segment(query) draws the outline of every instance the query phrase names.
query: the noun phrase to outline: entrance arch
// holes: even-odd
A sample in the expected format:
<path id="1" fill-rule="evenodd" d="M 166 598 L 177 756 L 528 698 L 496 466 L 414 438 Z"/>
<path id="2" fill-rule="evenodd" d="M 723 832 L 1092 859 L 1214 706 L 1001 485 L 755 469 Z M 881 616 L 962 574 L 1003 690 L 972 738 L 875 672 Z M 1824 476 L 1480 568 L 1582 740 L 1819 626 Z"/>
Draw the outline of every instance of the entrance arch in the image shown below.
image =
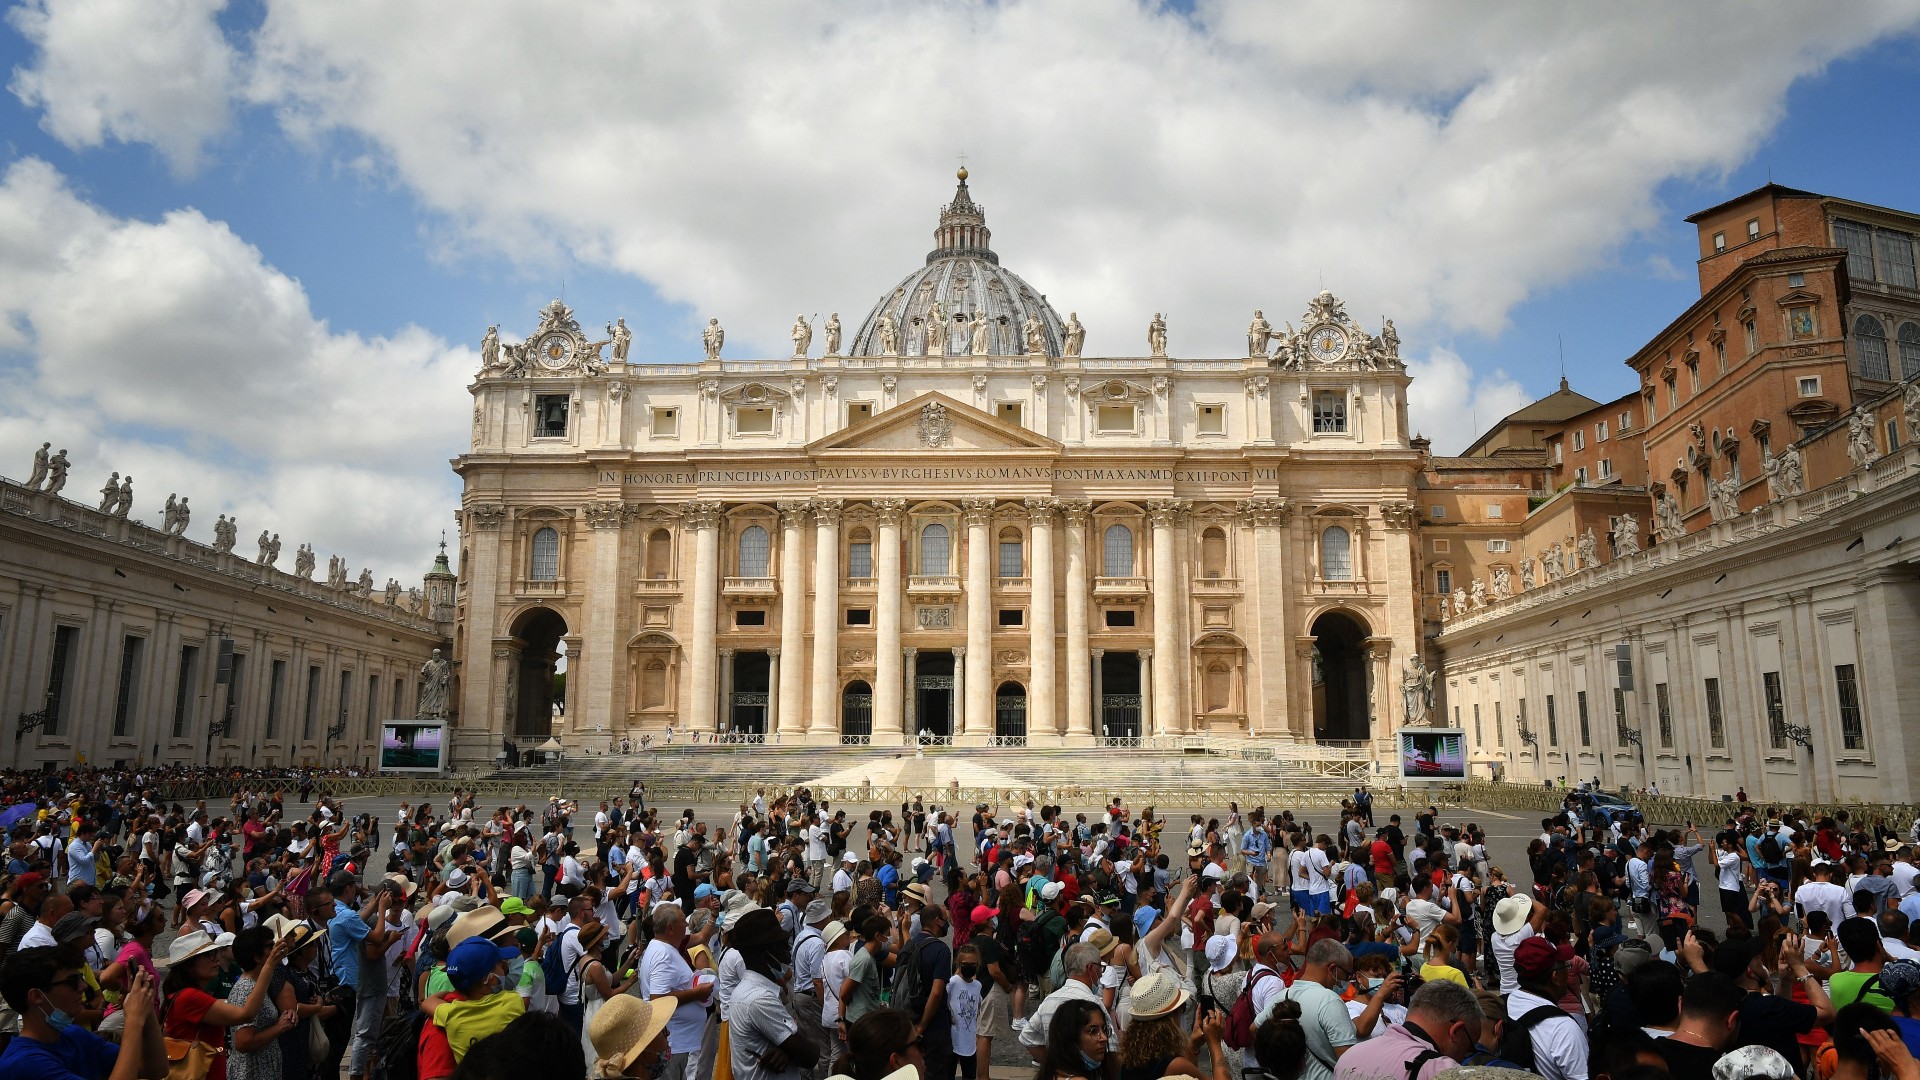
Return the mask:
<path id="1" fill-rule="evenodd" d="M 1028 701 L 1026 689 L 1018 682 L 1009 681 L 1001 684 L 995 693 L 995 739 L 999 744 L 1021 746 L 1026 745 L 1027 729 Z"/>
<path id="2" fill-rule="evenodd" d="M 1370 631 L 1358 617 L 1343 611 L 1332 611 L 1319 616 L 1311 626 L 1314 643 L 1312 685 L 1314 736 L 1316 740 L 1335 741 L 1364 740 L 1370 736 L 1371 728 L 1365 643 Z"/>
<path id="3" fill-rule="evenodd" d="M 522 614 L 513 624 L 512 635 L 518 645 L 518 665 L 507 705 L 506 730 L 517 738 L 543 740 L 551 735 L 553 727 L 554 679 L 561 652 L 561 643 L 568 630 L 565 619 L 551 608 L 537 607 Z"/>
<path id="4" fill-rule="evenodd" d="M 843 745 L 868 745 L 871 740 L 873 712 L 873 693 L 870 684 L 864 681 L 857 680 L 848 683 L 843 690 L 841 702 L 841 741 Z"/>

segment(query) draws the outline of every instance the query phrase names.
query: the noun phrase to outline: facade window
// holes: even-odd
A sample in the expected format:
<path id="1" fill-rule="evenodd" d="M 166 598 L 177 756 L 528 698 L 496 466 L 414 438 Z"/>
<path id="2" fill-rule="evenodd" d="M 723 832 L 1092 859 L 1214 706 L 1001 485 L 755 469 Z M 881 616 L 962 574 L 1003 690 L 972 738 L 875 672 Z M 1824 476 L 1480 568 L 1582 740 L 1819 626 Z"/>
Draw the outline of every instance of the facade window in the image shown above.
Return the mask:
<path id="1" fill-rule="evenodd" d="M 1203 404 L 1198 407 L 1197 418 L 1197 434 L 1204 436 L 1222 436 L 1226 435 L 1225 406 L 1217 404 Z"/>
<path id="2" fill-rule="evenodd" d="M 1746 349 L 1750 355 L 1758 350 L 1757 323 L 1752 320 L 1748 320 L 1743 325 Z"/>
<path id="3" fill-rule="evenodd" d="M 1844 748 L 1850 750 L 1865 750 L 1864 727 L 1855 664 L 1842 664 L 1834 666 L 1843 744 Z"/>
<path id="4" fill-rule="evenodd" d="M 137 636 L 128 636 L 123 639 L 123 647 L 117 688 L 115 709 L 112 732 L 115 737 L 124 737 L 130 734 L 131 709 L 138 692 L 143 666 L 145 639 Z"/>
<path id="5" fill-rule="evenodd" d="M 1548 732 L 1548 739 L 1550 747 L 1558 747 L 1557 716 L 1554 695 L 1548 694 L 1545 698 L 1546 715 Z"/>
<path id="6" fill-rule="evenodd" d="M 1489 553 L 1498 554 L 1506 554 L 1511 552 L 1511 541 L 1507 539 L 1493 539 L 1488 541 L 1487 548 Z"/>
<path id="7" fill-rule="evenodd" d="M 340 675 L 338 693 L 338 728 L 345 729 L 349 716 L 352 679 L 352 672 L 348 670 L 341 670 Z"/>
<path id="8" fill-rule="evenodd" d="M 847 426 L 851 426 L 869 419 L 873 414 L 873 403 L 868 401 L 854 401 L 847 404 Z"/>
<path id="9" fill-rule="evenodd" d="M 760 436 L 774 434 L 774 409 L 770 406 L 737 406 L 734 411 L 736 433 L 743 436 Z"/>
<path id="10" fill-rule="evenodd" d="M 1438 521 L 1446 519 L 1446 509 L 1444 505 L 1435 504 L 1430 506 L 1430 519 Z"/>
<path id="11" fill-rule="evenodd" d="M 370 674 L 368 681 L 368 689 L 364 721 L 365 738 L 370 740 L 376 737 L 377 733 L 379 702 L 379 676 Z"/>
<path id="12" fill-rule="evenodd" d="M 1610 458 L 1602 458 L 1597 462 L 1598 474 L 1598 478 L 1604 480 L 1612 477 L 1612 471 Z"/>
<path id="13" fill-rule="evenodd" d="M 1758 239 L 1760 232 L 1760 223 L 1757 218 L 1751 219 L 1747 222 L 1747 237 L 1749 241 Z"/>
<path id="14" fill-rule="evenodd" d="M 1608 421 L 1602 420 L 1597 422 L 1596 427 L 1596 440 L 1602 442 L 1607 441 L 1609 434 Z"/>
<path id="15" fill-rule="evenodd" d="M 44 728 L 45 735 L 58 736 L 64 719 L 65 705 L 70 698 L 71 676 L 74 665 L 74 653 L 78 643 L 78 628 L 58 625 L 55 629 L 45 709 L 47 718 Z"/>
<path id="16" fill-rule="evenodd" d="M 1022 425 L 1022 404 L 1018 402 L 1000 402 L 997 407 L 997 415 L 999 419 L 1008 424 L 1017 427 Z"/>
<path id="17" fill-rule="evenodd" d="M 1725 749 L 1725 730 L 1719 681 L 1717 677 L 1704 679 L 1704 692 L 1708 723 L 1709 747 L 1716 749 Z"/>
<path id="18" fill-rule="evenodd" d="M 1576 430 L 1572 432 L 1572 449 L 1577 452 L 1584 450 L 1586 444 L 1583 430 Z"/>
<path id="19" fill-rule="evenodd" d="M 1890 454 L 1898 450 L 1901 444 L 1899 429 L 1899 421 L 1894 418 L 1888 418 L 1885 423 L 1885 430 L 1888 442 L 1887 452 Z"/>
<path id="20" fill-rule="evenodd" d="M 534 414 L 535 418 L 534 438 L 565 438 L 568 432 L 569 396 L 564 394 L 544 394 L 535 396 Z"/>
<path id="21" fill-rule="evenodd" d="M 1724 232 L 1715 232 L 1712 237 L 1713 250 L 1715 254 L 1723 252 L 1726 247 L 1726 236 Z"/>
<path id="22" fill-rule="evenodd" d="M 1833 225 L 1836 243 L 1848 251 L 1847 267 L 1849 275 L 1857 279 L 1870 281 L 1875 280 L 1875 275 L 1872 230 L 1870 226 L 1842 219 L 1835 219 Z"/>
<path id="23" fill-rule="evenodd" d="M 848 577 L 857 579 L 872 578 L 874 573 L 871 541 L 864 539 L 853 539 L 848 545 Z"/>
<path id="24" fill-rule="evenodd" d="M 1920 323 L 1906 322 L 1899 327 L 1897 337 L 1901 379 L 1910 379 L 1920 375 Z"/>
<path id="25" fill-rule="evenodd" d="M 1495 725 L 1495 734 L 1496 746 L 1505 747 L 1503 711 L 1501 702 L 1496 700 L 1493 704 Z"/>
<path id="26" fill-rule="evenodd" d="M 1136 429 L 1136 407 L 1130 404 L 1101 404 L 1096 407 L 1096 427 L 1098 432 L 1108 434 L 1130 434 Z"/>
<path id="27" fill-rule="evenodd" d="M 1784 698 L 1780 671 L 1769 671 L 1762 674 L 1764 703 L 1768 722 L 1770 746 L 1774 749 L 1785 749 L 1787 745 L 1787 735 L 1785 725 Z"/>
<path id="28" fill-rule="evenodd" d="M 1312 424 L 1314 434 L 1338 434 L 1347 432 L 1347 400 L 1344 392 L 1321 391 L 1316 393 L 1313 400 Z"/>
<path id="29" fill-rule="evenodd" d="M 1884 330 L 1880 322 L 1872 316 L 1862 314 L 1856 320 L 1853 328 L 1859 357 L 1859 368 L 1861 377 L 1878 380 L 1887 380 L 1890 376 L 1888 345 Z"/>
<path id="30" fill-rule="evenodd" d="M 863 627 L 872 625 L 872 608 L 848 608 L 846 612 L 846 625 L 852 627 Z"/>
<path id="31" fill-rule="evenodd" d="M 1627 742 L 1628 723 L 1625 690 L 1616 687 L 1613 691 L 1614 712 L 1616 723 L 1616 745 L 1625 746 Z"/>
<path id="32" fill-rule="evenodd" d="M 1104 576 L 1113 577 L 1131 577 L 1134 572 L 1134 555 L 1133 534 L 1127 526 L 1116 523 L 1108 526 L 1103 535 L 1103 566 Z"/>
<path id="33" fill-rule="evenodd" d="M 1472 708 L 1474 739 L 1475 745 L 1481 745 L 1483 741 L 1483 732 L 1481 720 L 1481 709 L 1479 703 L 1473 703 Z"/>
<path id="34" fill-rule="evenodd" d="M 945 524 L 933 523 L 922 528 L 920 540 L 920 569 L 923 576 L 946 576 L 950 574 L 950 545 L 949 532 Z"/>
<path id="35" fill-rule="evenodd" d="M 667 529 L 655 529 L 647 540 L 644 573 L 648 580 L 663 580 L 669 578 L 672 567 L 672 535 Z"/>
<path id="36" fill-rule="evenodd" d="M 182 738 L 186 736 L 193 698 L 197 695 L 198 657 L 199 649 L 196 645 L 181 646 L 177 673 L 176 692 L 172 723 L 172 738 Z"/>
<path id="37" fill-rule="evenodd" d="M 1024 609 L 1016 608 L 997 610 L 997 624 L 1001 627 L 1016 628 L 1024 625 Z"/>
<path id="38" fill-rule="evenodd" d="M 1227 565 L 1227 545 L 1225 531 L 1217 527 L 1210 527 L 1203 531 L 1201 546 L 1203 576 L 1209 579 L 1217 579 L 1225 576 Z"/>
<path id="39" fill-rule="evenodd" d="M 1353 579 L 1353 570 L 1351 546 L 1351 536 L 1346 529 L 1339 526 L 1329 526 L 1321 533 L 1321 560 L 1323 581 L 1349 581 Z"/>
<path id="40" fill-rule="evenodd" d="M 1136 626 L 1136 612 L 1131 609 L 1110 609 L 1105 614 L 1105 626 L 1110 629 L 1121 629 L 1132 628 Z"/>
<path id="41" fill-rule="evenodd" d="M 396 719 L 404 718 L 407 714 L 404 708 L 404 687 L 405 679 L 397 678 L 392 681 L 391 709 L 390 717 Z"/>
<path id="42" fill-rule="evenodd" d="M 770 556 L 770 539 L 767 530 L 756 524 L 742 530 L 738 540 L 738 575 L 745 578 L 764 578 L 769 576 Z"/>
<path id="43" fill-rule="evenodd" d="M 1717 374 L 1725 374 L 1727 367 L 1727 355 L 1724 340 L 1713 342 L 1715 353 Z"/>
<path id="44" fill-rule="evenodd" d="M 1916 287 L 1916 277 L 1913 238 L 1908 234 L 1892 230 L 1880 229 L 1875 231 L 1882 279 L 1889 284 L 1911 289 Z"/>
<path id="45" fill-rule="evenodd" d="M 1002 578 L 1018 578 L 1023 576 L 1023 544 L 1020 532 L 1015 529 L 1004 529 L 1000 534 L 998 542 L 998 576 Z"/>
<path id="46" fill-rule="evenodd" d="M 271 662 L 268 707 L 265 728 L 265 737 L 269 740 L 277 738 L 283 706 L 288 661 L 275 659 Z M 396 708 L 396 717 L 401 715 Z"/>
<path id="47" fill-rule="evenodd" d="M 1587 691 L 1576 691 L 1576 707 L 1581 747 L 1588 747 L 1592 746 Z"/>
<path id="48" fill-rule="evenodd" d="M 1575 469 L 1575 484 L 1585 486 L 1588 481 L 1588 473 L 1586 467 L 1582 466 Z"/>
<path id="49" fill-rule="evenodd" d="M 767 612 L 763 609 L 740 609 L 736 611 L 735 623 L 736 627 L 764 627 L 767 622 Z"/>
<path id="50" fill-rule="evenodd" d="M 1661 748 L 1672 749 L 1674 744 L 1669 689 L 1668 683 L 1661 682 L 1654 685 L 1659 740 Z"/>
<path id="51" fill-rule="evenodd" d="M 313 738 L 321 685 L 321 668 L 317 666 L 310 666 L 308 675 L 303 712 L 302 739 L 310 742 Z"/>
<path id="52" fill-rule="evenodd" d="M 1443 597 L 1450 597 L 1453 591 L 1451 569 L 1436 569 L 1435 582 L 1437 594 Z"/>
<path id="53" fill-rule="evenodd" d="M 559 548 L 559 538 L 556 530 L 550 527 L 542 527 L 533 534 L 531 542 L 531 558 L 530 579 L 537 581 L 552 581 L 557 579 Z"/>
<path id="54" fill-rule="evenodd" d="M 1820 395 L 1820 378 L 1816 376 L 1805 376 L 1799 378 L 1797 384 L 1798 394 L 1802 397 L 1812 397 Z"/>
<path id="55" fill-rule="evenodd" d="M 652 410 L 652 437 L 662 439 L 678 438 L 678 409 L 671 407 L 657 407 Z"/>

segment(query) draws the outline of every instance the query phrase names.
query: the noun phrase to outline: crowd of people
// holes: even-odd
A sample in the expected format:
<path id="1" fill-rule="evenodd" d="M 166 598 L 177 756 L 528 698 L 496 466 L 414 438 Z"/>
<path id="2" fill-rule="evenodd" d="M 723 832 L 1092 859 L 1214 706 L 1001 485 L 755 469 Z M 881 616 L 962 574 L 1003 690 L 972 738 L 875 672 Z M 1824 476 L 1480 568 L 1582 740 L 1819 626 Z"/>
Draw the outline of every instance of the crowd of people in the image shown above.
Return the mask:
<path id="1" fill-rule="evenodd" d="M 367 1080 L 500 1080 L 527 1075 L 685 1080 L 980 1080 L 998 1057 L 1038 1080 L 1411 1080 L 1507 1074 L 1578 1080 L 1920 1077 L 1920 897 L 1913 839 L 1878 823 L 1741 807 L 1715 830 L 1658 829 L 1571 792 L 1510 878 L 1473 822 L 1445 823 L 1435 809 L 1378 821 L 1364 789 L 1317 828 L 1304 813 L 1256 808 L 1170 820 L 1153 809 L 905 805 L 851 813 L 799 791 L 755 795 L 724 822 L 647 807 L 643 785 L 591 809 L 566 801 L 482 809 L 471 792 L 400 808 L 390 821 L 346 811 L 318 778 L 295 777 L 298 802 L 270 776 L 245 778 L 217 805 L 163 803 L 146 775 L 92 770 L 0 775 L 8 859 L 0 885 L 0 1080 Z M 1703 926 L 1701 873 L 1712 877 L 1725 928 Z"/>

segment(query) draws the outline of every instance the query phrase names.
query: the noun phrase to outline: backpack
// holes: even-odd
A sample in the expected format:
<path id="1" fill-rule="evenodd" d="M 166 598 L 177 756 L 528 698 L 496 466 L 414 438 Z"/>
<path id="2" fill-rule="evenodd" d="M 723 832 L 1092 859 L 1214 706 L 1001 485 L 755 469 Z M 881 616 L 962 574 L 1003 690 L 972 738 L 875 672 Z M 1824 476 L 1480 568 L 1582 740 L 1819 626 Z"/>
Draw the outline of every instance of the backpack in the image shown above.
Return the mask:
<path id="1" fill-rule="evenodd" d="M 1757 852 L 1762 860 L 1769 865 L 1780 863 L 1782 850 L 1775 836 L 1767 835 L 1760 840 L 1757 846 Z"/>
<path id="2" fill-rule="evenodd" d="M 1265 968 L 1257 968 L 1250 973 L 1246 982 L 1235 999 L 1227 1016 L 1223 1036 L 1226 1046 L 1242 1051 L 1251 1045 L 1255 1027 L 1255 1011 L 1253 1005 L 1253 990 L 1262 976 L 1279 978 L 1276 972 Z"/>
<path id="3" fill-rule="evenodd" d="M 386 1021 L 380 1029 L 376 1044 L 376 1063 L 372 1073 L 374 1080 L 418 1080 L 418 1054 L 420 1037 L 427 1020 L 426 1014 L 418 1008 L 410 1008 L 405 1012 Z"/>
<path id="4" fill-rule="evenodd" d="M 889 1001 L 897 1008 L 906 1008 L 917 1013 L 925 1007 L 928 994 L 924 987 L 920 965 L 921 956 L 933 938 L 924 934 L 918 942 L 910 943 L 896 961 Z"/>
<path id="5" fill-rule="evenodd" d="M 1538 1071 L 1535 1052 L 1531 1039 L 1531 1029 L 1543 1021 L 1557 1017 L 1568 1017 L 1568 1013 L 1554 1005 L 1542 1005 L 1531 1010 L 1517 1019 L 1508 1022 L 1503 1030 L 1497 1052 L 1500 1057 L 1514 1064 L 1516 1068 L 1528 1071 Z"/>
<path id="6" fill-rule="evenodd" d="M 564 962 L 562 945 L 568 933 L 577 933 L 578 928 L 569 926 L 549 942 L 539 961 L 545 991 L 557 1000 L 563 995 L 570 974 Z"/>
<path id="7" fill-rule="evenodd" d="M 1018 928 L 1014 953 L 1024 974 L 1029 977 L 1037 977 L 1048 969 L 1051 959 L 1051 950 L 1044 941 L 1048 929 L 1057 921 L 1064 924 L 1064 918 L 1056 913 L 1049 912 L 1034 920 L 1023 923 Z"/>

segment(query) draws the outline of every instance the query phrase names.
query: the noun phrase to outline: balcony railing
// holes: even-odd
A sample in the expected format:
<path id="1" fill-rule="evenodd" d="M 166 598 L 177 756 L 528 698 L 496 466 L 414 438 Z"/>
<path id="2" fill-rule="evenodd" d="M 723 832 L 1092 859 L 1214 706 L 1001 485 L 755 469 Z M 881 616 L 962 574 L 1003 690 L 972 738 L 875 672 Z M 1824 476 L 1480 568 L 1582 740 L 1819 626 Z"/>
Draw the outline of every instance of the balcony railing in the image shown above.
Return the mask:
<path id="1" fill-rule="evenodd" d="M 959 592 L 961 588 L 961 578 L 951 575 L 914 575 L 909 577 L 907 590 L 910 594 L 919 593 L 938 594 Z"/>
<path id="2" fill-rule="evenodd" d="M 771 596 L 776 593 L 775 580 L 771 577 L 726 577 L 723 582 L 723 594 L 730 595 Z"/>
<path id="3" fill-rule="evenodd" d="M 1146 595 L 1149 591 L 1149 580 L 1144 577 L 1134 577 L 1100 576 L 1095 578 L 1094 591 L 1096 595 Z"/>
<path id="4" fill-rule="evenodd" d="M 668 593 L 679 592 L 681 588 L 681 582 L 676 578 L 642 578 L 636 582 L 636 591 L 644 593 Z"/>

